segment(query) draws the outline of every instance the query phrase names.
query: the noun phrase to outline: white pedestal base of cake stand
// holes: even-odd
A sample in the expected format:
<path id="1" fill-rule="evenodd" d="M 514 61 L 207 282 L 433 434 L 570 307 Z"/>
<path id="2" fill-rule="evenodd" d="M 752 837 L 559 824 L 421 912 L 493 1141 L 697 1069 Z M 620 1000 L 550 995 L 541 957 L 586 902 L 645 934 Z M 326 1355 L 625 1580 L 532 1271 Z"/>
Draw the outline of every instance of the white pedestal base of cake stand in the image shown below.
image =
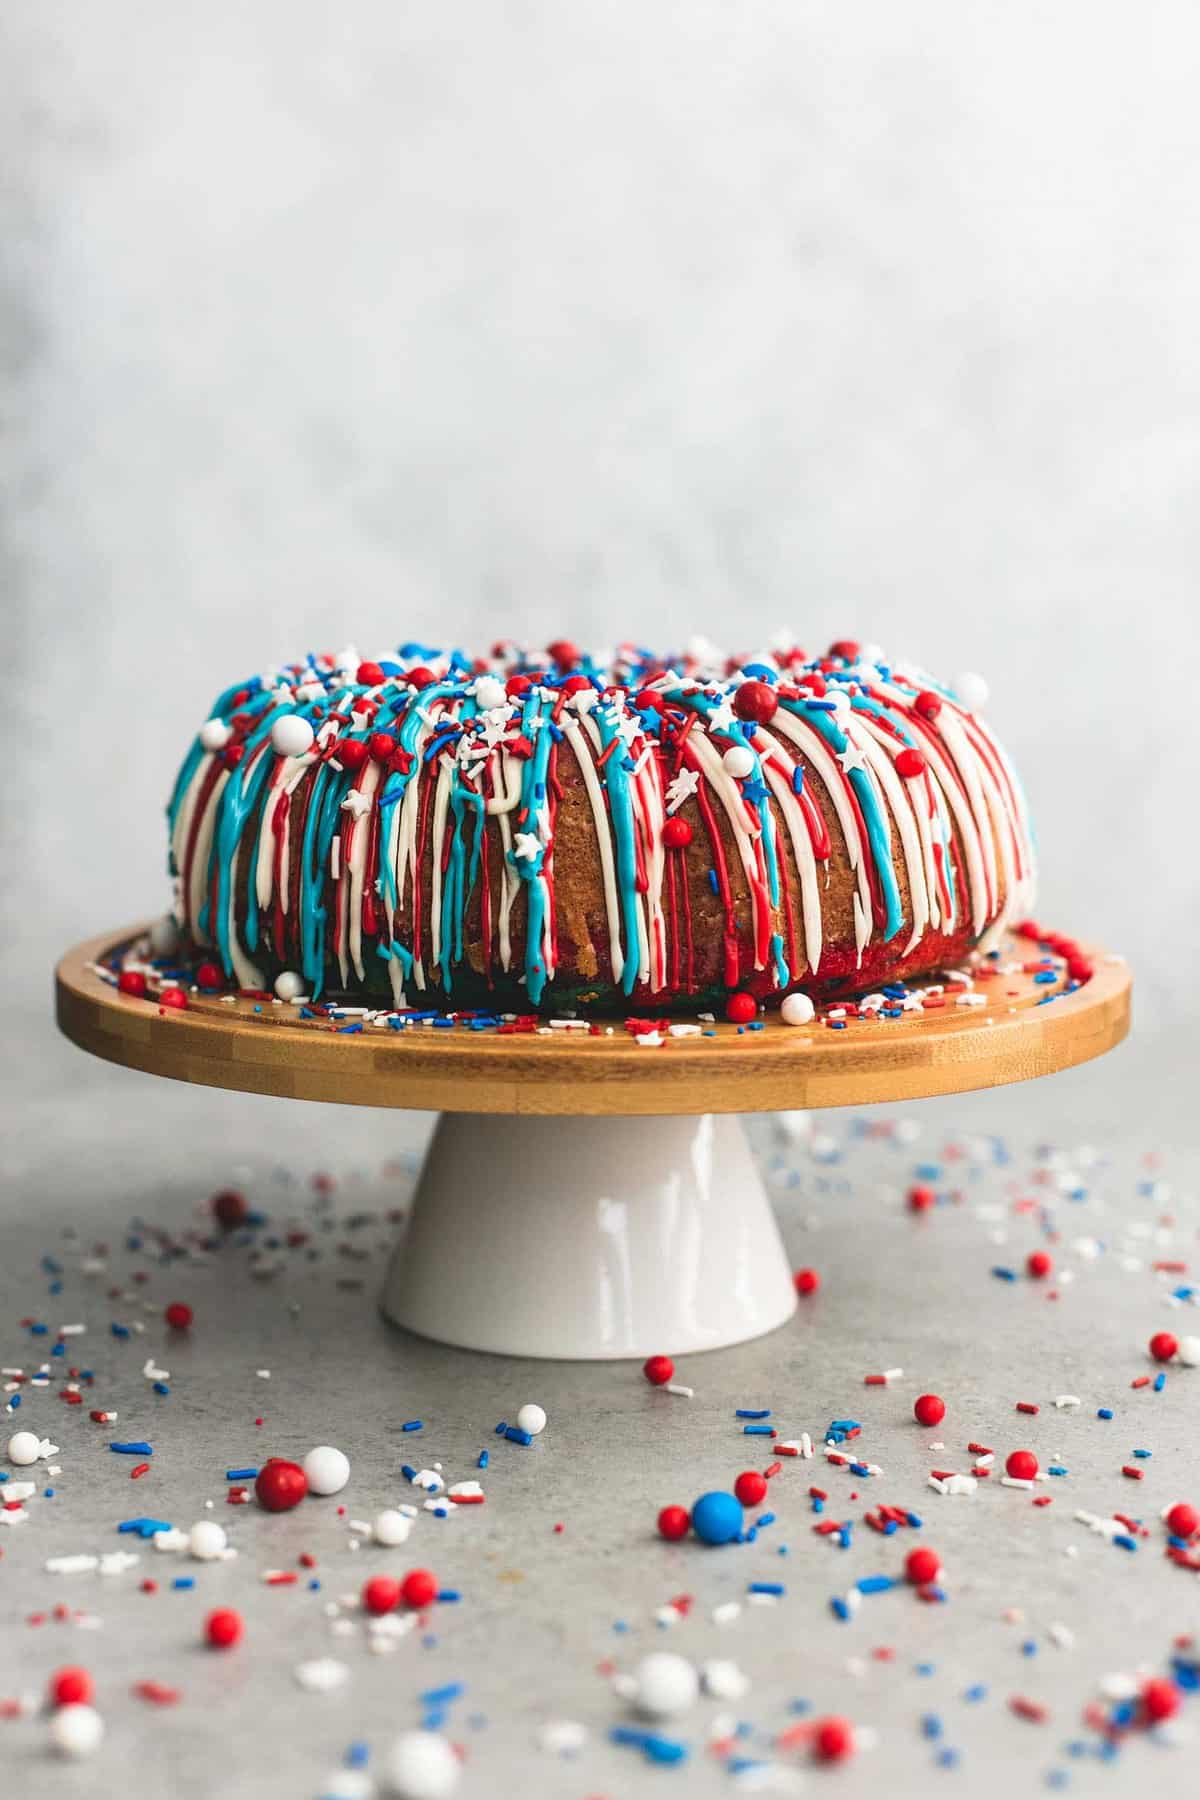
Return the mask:
<path id="1" fill-rule="evenodd" d="M 381 1297 L 382 1311 L 391 1322 L 427 1337 L 476 1350 L 554 1359 L 605 1359 L 712 1350 L 756 1337 L 785 1323 L 796 1308 L 794 1285 L 772 1209 L 737 1116 L 712 1114 L 687 1117 L 526 1117 L 443 1114 L 437 1124 Z"/>

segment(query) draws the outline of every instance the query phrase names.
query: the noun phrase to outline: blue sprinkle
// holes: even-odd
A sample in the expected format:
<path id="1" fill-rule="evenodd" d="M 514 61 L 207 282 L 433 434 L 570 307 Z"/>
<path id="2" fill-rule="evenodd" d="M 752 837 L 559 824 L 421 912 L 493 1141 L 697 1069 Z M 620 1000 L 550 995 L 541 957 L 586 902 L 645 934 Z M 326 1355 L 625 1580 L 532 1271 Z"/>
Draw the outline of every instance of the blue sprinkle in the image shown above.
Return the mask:
<path id="1" fill-rule="evenodd" d="M 43 1490 L 43 1497 L 48 1498 L 53 1497 L 55 1493 L 55 1489 L 52 1487 L 48 1487 Z"/>
<path id="2" fill-rule="evenodd" d="M 1038 1646 L 1035 1640 L 1025 1640 L 1022 1644 L 1021 1649 L 1024 1656 L 1028 1658 L 1036 1655 L 1038 1651 Z"/>
<path id="3" fill-rule="evenodd" d="M 750 1420 L 761 1420 L 769 1418 L 771 1409 L 748 1409 L 740 1408 L 735 1410 L 735 1417 Z"/>
<path id="4" fill-rule="evenodd" d="M 1137 1459 L 1148 1459 L 1152 1457 L 1152 1452 L 1146 1449 L 1136 1448 L 1132 1452 L 1133 1457 Z"/>
<path id="5" fill-rule="evenodd" d="M 254 1466 L 241 1468 L 227 1469 L 225 1476 L 226 1481 L 241 1481 L 255 1479 L 259 1471 Z"/>
<path id="6" fill-rule="evenodd" d="M 907 1512 L 905 1516 L 908 1524 L 911 1528 L 918 1529 L 923 1528 L 923 1521 L 920 1516 L 912 1512 Z"/>
<path id="7" fill-rule="evenodd" d="M 767 1527 L 775 1521 L 776 1515 L 772 1512 L 768 1511 L 760 1515 L 756 1523 L 759 1529 Z"/>
<path id="8" fill-rule="evenodd" d="M 962 1698 L 969 1703 L 977 1703 L 982 1701 L 987 1697 L 988 1687 L 982 1683 L 977 1683 L 968 1688 Z"/>
<path id="9" fill-rule="evenodd" d="M 1047 1472 L 1051 1477 L 1063 1477 L 1068 1475 L 1069 1471 L 1063 1466 L 1055 1464 L 1048 1467 Z"/>
<path id="10" fill-rule="evenodd" d="M 991 1272 L 993 1276 L 1008 1282 L 1014 1282 L 1018 1279 L 1016 1273 L 1013 1269 L 1001 1266 L 997 1266 L 992 1268 Z"/>
<path id="11" fill-rule="evenodd" d="M 851 1613 L 851 1609 L 845 1600 L 840 1596 L 834 1596 L 831 1601 L 831 1607 L 836 1616 L 843 1621 L 849 1620 Z"/>
<path id="12" fill-rule="evenodd" d="M 889 1591 L 898 1584 L 892 1577 L 884 1575 L 862 1577 L 856 1584 L 858 1591 L 862 1594 L 867 1595 Z"/>
<path id="13" fill-rule="evenodd" d="M 933 1714 L 924 1714 L 921 1720 L 921 1730 L 924 1737 L 933 1740 L 940 1738 L 943 1732 L 943 1723 L 939 1715 Z"/>
<path id="14" fill-rule="evenodd" d="M 423 1429 L 423 1421 L 418 1419 L 405 1422 L 402 1426 L 402 1431 L 406 1433 L 418 1431 Z"/>
<path id="15" fill-rule="evenodd" d="M 461 1600 L 461 1595 L 460 1591 L 452 1589 L 439 1590 L 436 1598 L 439 1604 L 458 1604 Z"/>
<path id="16" fill-rule="evenodd" d="M 1138 1547 L 1135 1539 L 1131 1536 L 1124 1534 L 1117 1534 L 1112 1539 L 1113 1544 L 1122 1548 L 1130 1552 L 1136 1552 Z"/>
<path id="17" fill-rule="evenodd" d="M 849 1465 L 850 1472 L 856 1476 L 861 1477 L 868 1477 L 871 1473 L 869 1466 L 860 1462 L 854 1462 Z"/>
<path id="18" fill-rule="evenodd" d="M 507 1432 L 508 1428 L 507 1422 L 501 1420 L 495 1428 L 495 1435 L 502 1436 Z"/>
<path id="19" fill-rule="evenodd" d="M 533 1443 L 532 1434 L 516 1426 L 509 1426 L 504 1433 L 505 1440 L 528 1447 Z"/>
<path id="20" fill-rule="evenodd" d="M 719 895 L 720 891 L 720 886 L 718 877 L 715 869 L 710 868 L 708 872 L 708 879 L 711 890 L 715 895 Z"/>
<path id="21" fill-rule="evenodd" d="M 938 1751 L 936 1759 L 938 1766 L 946 1768 L 956 1767 L 960 1759 L 960 1753 L 956 1748 L 945 1746 Z"/>
<path id="22" fill-rule="evenodd" d="M 110 1327 L 111 1334 L 118 1339 L 128 1339 L 131 1335 L 128 1327 L 113 1322 Z"/>
<path id="23" fill-rule="evenodd" d="M 1097 1418 L 1104 1420 L 1112 1420 L 1114 1416 L 1113 1409 L 1105 1408 L 1098 1409 Z"/>
<path id="24" fill-rule="evenodd" d="M 134 1534 L 147 1540 L 160 1531 L 168 1531 L 172 1528 L 168 1522 L 146 1517 L 139 1517 L 120 1522 L 117 1528 L 119 1534 Z"/>
<path id="25" fill-rule="evenodd" d="M 756 1594 L 776 1596 L 782 1596 L 786 1591 L 784 1585 L 780 1583 L 764 1582 L 749 1582 L 747 1591 L 751 1594 Z"/>
<path id="26" fill-rule="evenodd" d="M 486 1469 L 489 1464 L 489 1452 L 485 1449 L 480 1452 L 477 1463 L 477 1467 L 481 1469 Z"/>
<path id="27" fill-rule="evenodd" d="M 746 1425 L 742 1427 L 744 1435 L 766 1436 L 770 1437 L 774 1435 L 774 1428 L 769 1426 L 759 1425 Z"/>
<path id="28" fill-rule="evenodd" d="M 153 1455 L 153 1448 L 148 1442 L 142 1441 L 119 1442 L 115 1441 L 110 1441 L 108 1446 L 111 1452 L 120 1454 L 149 1456 Z"/>
<path id="29" fill-rule="evenodd" d="M 1153 1388 L 1155 1392 L 1161 1392 L 1164 1388 L 1166 1384 L 1166 1376 L 1165 1372 L 1161 1372 L 1155 1377 Z"/>
<path id="30" fill-rule="evenodd" d="M 170 1389 L 166 1384 L 160 1381 L 153 1382 L 153 1391 L 157 1394 L 163 1396 L 169 1395 Z"/>
<path id="31" fill-rule="evenodd" d="M 427 1706 L 442 1706 L 460 1697 L 465 1690 L 465 1684 L 461 1681 L 449 1683 L 439 1688 L 428 1690 L 419 1696 L 421 1704 Z"/>
<path id="32" fill-rule="evenodd" d="M 411 1482 L 415 1480 L 418 1471 L 412 1465 L 403 1464 L 401 1470 L 402 1474 Z"/>
<path id="33" fill-rule="evenodd" d="M 177 1590 L 189 1590 L 195 1588 L 195 1581 L 194 1577 L 188 1576 L 176 1576 L 172 1582 L 172 1587 Z"/>

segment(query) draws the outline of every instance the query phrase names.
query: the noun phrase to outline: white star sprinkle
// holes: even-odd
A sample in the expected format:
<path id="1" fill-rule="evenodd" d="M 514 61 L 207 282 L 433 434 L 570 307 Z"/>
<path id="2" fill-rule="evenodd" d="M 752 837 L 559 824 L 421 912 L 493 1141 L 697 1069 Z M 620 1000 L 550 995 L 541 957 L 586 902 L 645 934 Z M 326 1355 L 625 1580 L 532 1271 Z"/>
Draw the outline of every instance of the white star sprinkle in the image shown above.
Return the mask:
<path id="1" fill-rule="evenodd" d="M 341 809 L 351 813 L 355 820 L 360 820 L 372 807 L 372 798 L 357 788 L 351 788 L 341 802 Z"/>
<path id="2" fill-rule="evenodd" d="M 862 748 L 848 740 L 846 749 L 838 755 L 838 760 L 844 772 L 848 773 L 865 768 L 867 764 L 867 760 Z"/>
<path id="3" fill-rule="evenodd" d="M 526 832 L 516 832 L 514 836 L 514 853 L 516 857 L 532 861 L 539 855 L 543 847 L 540 840 L 534 833 Z"/>
<path id="4" fill-rule="evenodd" d="M 666 796 L 666 810 L 668 815 L 674 814 L 695 791 L 699 785 L 699 773 L 682 766 L 669 783 Z"/>

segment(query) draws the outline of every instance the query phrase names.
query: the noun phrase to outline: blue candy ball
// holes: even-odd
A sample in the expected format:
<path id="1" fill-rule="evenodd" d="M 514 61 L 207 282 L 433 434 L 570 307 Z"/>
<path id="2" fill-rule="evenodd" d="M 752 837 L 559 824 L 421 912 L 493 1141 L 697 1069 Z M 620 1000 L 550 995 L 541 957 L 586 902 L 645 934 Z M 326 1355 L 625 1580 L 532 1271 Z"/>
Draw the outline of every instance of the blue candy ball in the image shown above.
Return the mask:
<path id="1" fill-rule="evenodd" d="M 693 1529 L 697 1537 L 707 1543 L 716 1545 L 730 1542 L 738 1537 L 743 1528 L 743 1508 L 732 1492 L 714 1491 L 702 1495 L 693 1505 L 691 1515 Z"/>

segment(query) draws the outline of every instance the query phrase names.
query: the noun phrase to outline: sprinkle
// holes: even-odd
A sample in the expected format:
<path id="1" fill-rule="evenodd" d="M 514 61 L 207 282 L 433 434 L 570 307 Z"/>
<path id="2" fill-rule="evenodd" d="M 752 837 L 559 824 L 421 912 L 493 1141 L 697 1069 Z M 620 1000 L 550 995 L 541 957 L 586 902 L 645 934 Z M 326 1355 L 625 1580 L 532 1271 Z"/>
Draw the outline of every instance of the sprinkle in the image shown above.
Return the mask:
<path id="1" fill-rule="evenodd" d="M 110 1440 L 108 1447 L 114 1453 L 129 1455 L 152 1456 L 153 1452 L 152 1446 L 147 1442 L 141 1441 L 119 1442 Z"/>
<path id="2" fill-rule="evenodd" d="M 409 1433 L 419 1431 L 423 1428 L 423 1421 L 418 1419 L 409 1421 L 404 1423 L 401 1428 L 404 1433 Z"/>

